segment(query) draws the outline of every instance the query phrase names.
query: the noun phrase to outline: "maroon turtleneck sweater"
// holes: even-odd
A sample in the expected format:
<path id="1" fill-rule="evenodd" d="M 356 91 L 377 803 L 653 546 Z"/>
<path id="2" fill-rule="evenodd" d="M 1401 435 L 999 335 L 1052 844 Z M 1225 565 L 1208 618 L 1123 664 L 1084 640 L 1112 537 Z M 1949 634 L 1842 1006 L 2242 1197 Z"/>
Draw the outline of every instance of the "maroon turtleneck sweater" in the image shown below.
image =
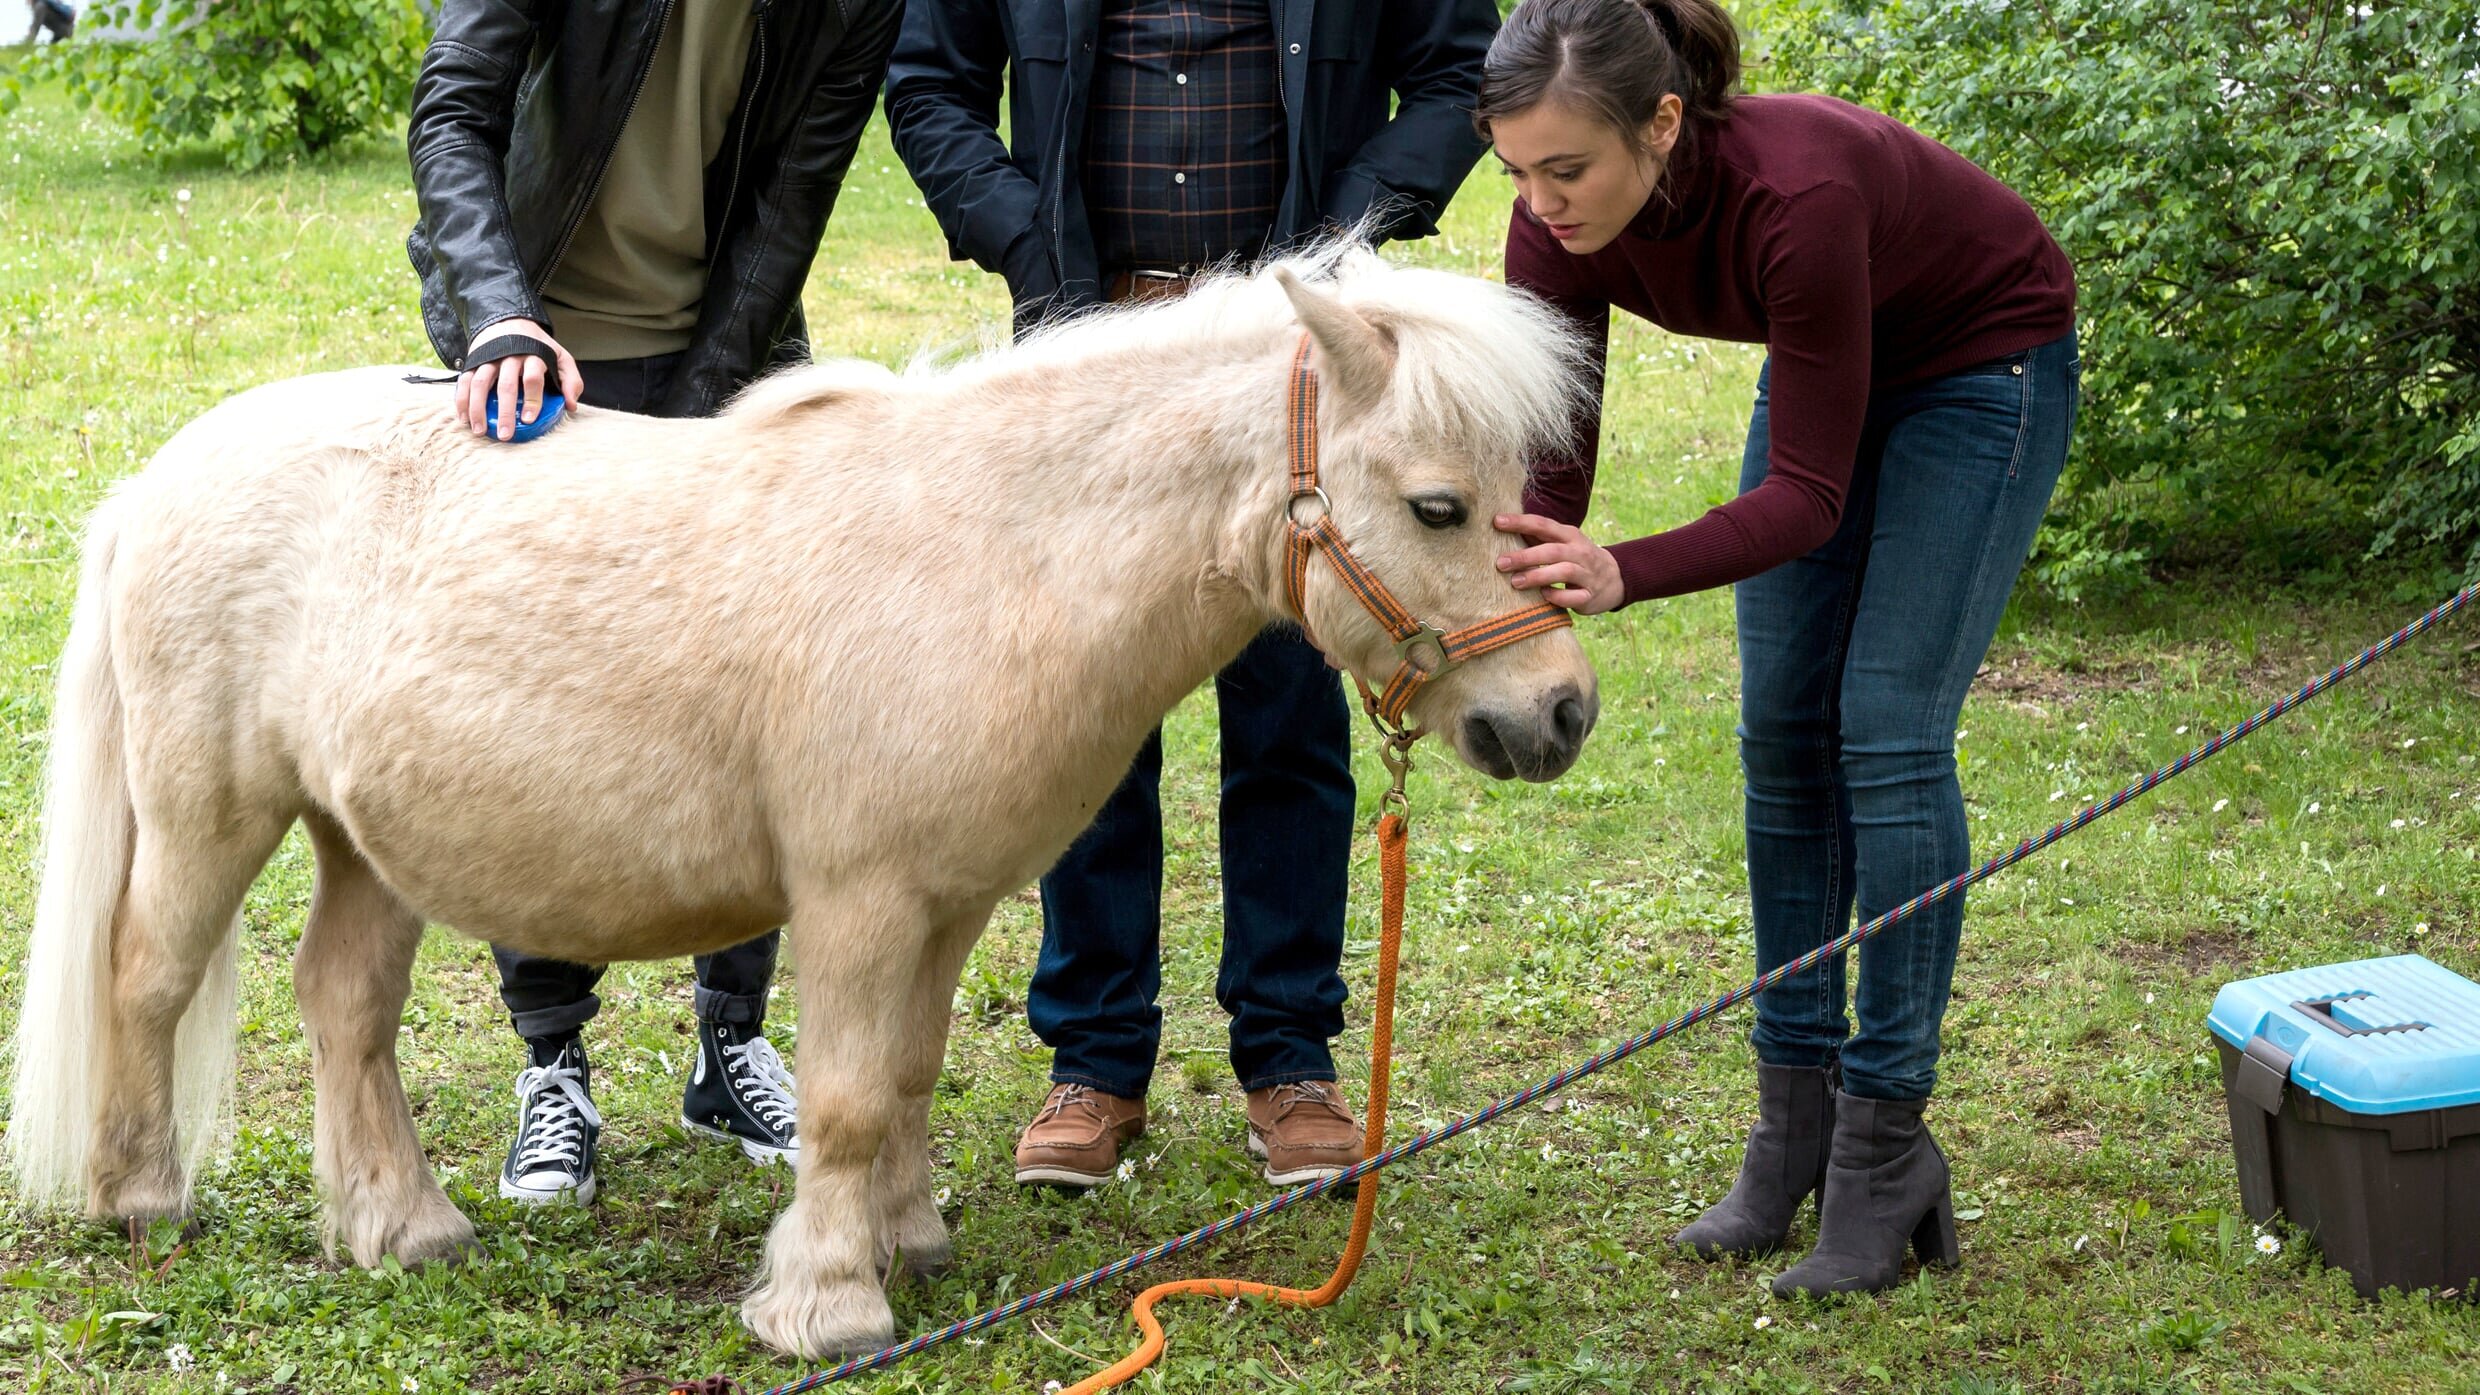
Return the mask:
<path id="1" fill-rule="evenodd" d="M 1585 518 L 1597 456 L 1609 313 L 1613 305 L 1680 334 L 1766 344 L 1770 358 L 1770 468 L 1759 487 L 1679 528 L 1612 546 L 1628 603 L 1740 581 L 1821 546 L 1836 530 L 1871 397 L 2057 339 L 2074 326 L 2074 281 L 2068 260 L 2024 200 L 1959 155 L 1889 118 L 1822 95 L 1742 96 L 1724 121 L 1690 127 L 1646 210 L 1611 245 L 1585 256 L 1567 253 L 1518 199 L 1505 248 L 1507 280 L 1558 307 L 1589 354 L 1592 394 L 1580 409 L 1569 450 L 1534 460 L 1528 509 L 1574 525 Z"/>

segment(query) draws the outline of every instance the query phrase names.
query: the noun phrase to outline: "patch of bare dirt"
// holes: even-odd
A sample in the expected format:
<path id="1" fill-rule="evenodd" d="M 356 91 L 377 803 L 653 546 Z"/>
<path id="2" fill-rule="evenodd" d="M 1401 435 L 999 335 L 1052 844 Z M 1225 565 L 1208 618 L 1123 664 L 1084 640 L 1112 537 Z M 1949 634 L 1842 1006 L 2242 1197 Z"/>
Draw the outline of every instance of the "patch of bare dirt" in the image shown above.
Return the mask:
<path id="1" fill-rule="evenodd" d="M 2125 960 L 2158 973 L 2174 969 L 2190 978 L 2208 978 L 2228 976 L 2251 965 L 2256 958 L 2253 943 L 2246 935 L 2223 925 L 2196 925 L 2179 930 L 2168 940 L 2131 939 L 2121 942 L 2120 951 Z"/>
<path id="2" fill-rule="evenodd" d="M 1972 689 L 1977 692 L 2011 701 L 2019 705 L 2064 705 L 2101 693 L 2141 691 L 2158 677 L 2152 664 L 2141 662 L 2104 663 L 2071 671 L 2047 665 L 2022 652 L 1994 656 L 1977 671 Z"/>

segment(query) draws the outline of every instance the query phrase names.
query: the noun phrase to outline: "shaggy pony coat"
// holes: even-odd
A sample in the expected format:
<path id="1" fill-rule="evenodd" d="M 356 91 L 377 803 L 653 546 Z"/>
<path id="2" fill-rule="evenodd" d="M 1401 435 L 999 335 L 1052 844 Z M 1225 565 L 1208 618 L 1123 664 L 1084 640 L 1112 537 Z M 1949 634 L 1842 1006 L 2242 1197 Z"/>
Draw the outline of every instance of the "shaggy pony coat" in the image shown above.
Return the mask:
<path id="1" fill-rule="evenodd" d="M 1288 366 L 1305 326 L 1321 378 L 1325 490 L 1357 551 L 1423 619 L 1450 628 L 1513 609 L 1489 517 L 1518 507 L 1524 457 L 1564 422 L 1575 369 L 1543 307 L 1508 289 L 1335 247 L 1164 305 L 1096 315 L 960 364 L 899 374 L 830 362 L 765 380 L 716 420 L 656 420 L 591 409 L 524 448 L 479 442 L 452 423 L 439 394 L 379 368 L 279 382 L 238 395 L 188 425 L 93 515 L 55 709 L 45 867 L 21 1021 L 11 1152 L 23 1193 L 113 1220 L 178 1215 L 221 1130 L 234 1065 L 233 962 L 237 909 L 289 827 L 305 824 L 318 870 L 294 974 L 315 1067 L 314 1165 L 328 1242 L 364 1264 L 453 1256 L 474 1238 L 426 1166 L 397 1073 L 396 1027 L 425 922 L 575 962 L 712 952 L 783 922 L 800 981 L 799 1177 L 743 1316 L 765 1342 L 816 1357 L 881 1344 L 893 1331 L 880 1280 L 889 1254 L 932 1269 L 950 1253 L 931 1189 L 925 1125 L 962 960 L 999 899 L 1036 877 L 1084 826 L 1163 714 L 1288 609 L 1282 583 Z M 1549 779 L 1574 759 L 1594 679 L 1570 631 L 1485 656 L 1425 687 L 1413 713 L 1495 774 Z M 1321 569 L 1304 617 L 1332 658 L 1378 684 L 1397 662 L 1384 634 Z M 1455 498 L 1461 521 L 1423 524 L 1408 502 Z"/>

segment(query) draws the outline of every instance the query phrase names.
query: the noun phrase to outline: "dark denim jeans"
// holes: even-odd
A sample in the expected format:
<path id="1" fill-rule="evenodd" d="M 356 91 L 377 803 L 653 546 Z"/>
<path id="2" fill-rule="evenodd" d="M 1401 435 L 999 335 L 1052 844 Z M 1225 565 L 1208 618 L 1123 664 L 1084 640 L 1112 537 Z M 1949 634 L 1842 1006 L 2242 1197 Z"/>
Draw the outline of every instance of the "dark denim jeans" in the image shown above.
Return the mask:
<path id="1" fill-rule="evenodd" d="M 1348 763 L 1348 714 L 1336 675 L 1296 631 L 1265 631 L 1215 679 L 1221 734 L 1220 842 L 1225 925 L 1216 996 L 1230 1016 L 1230 1061 L 1243 1089 L 1337 1077 L 1328 1043 L 1342 1031 L 1346 989 L 1339 975 L 1355 791 Z M 1161 1021 L 1158 1007 L 1163 846 L 1159 797 L 1162 750 L 1158 728 L 1090 827 L 1041 881 L 1045 935 L 1028 994 L 1028 1023 L 1054 1052 L 1053 1081 L 1083 1083 L 1124 1098 L 1143 1097 L 1156 1064 Z"/>
<path id="2" fill-rule="evenodd" d="M 2078 407 L 2080 364 L 2074 335 L 1872 400 L 1840 529 L 1823 547 L 1735 587 L 1742 679 L 1741 753 L 1746 779 L 1747 851 L 1759 971 L 1769 971 L 1848 929 L 1854 913 L 1871 918 L 1968 869 L 1969 837 L 1954 757 L 1954 734 L 1966 692 L 1987 650 L 2057 481 Z M 1922 1100 L 1934 1090 L 1939 1043 L 1965 910 L 1957 895 L 1920 912 L 1860 947 L 1854 1033 L 1846 1016 L 1846 963 L 1840 957 L 1760 994 L 1751 1042 L 1763 1063 L 1819 1066 L 1839 1056 L 1844 1090 L 1869 1099 Z M 1762 373 L 1741 476 L 1743 492 L 1764 478 L 1768 457 L 1768 375 Z"/>
<path id="3" fill-rule="evenodd" d="M 531 1038 L 574 1034 L 599 1011 L 600 999 L 593 991 L 605 969 L 526 954 L 493 946 L 502 997 L 518 1034 Z M 706 1021 L 754 1024 L 764 1020 L 767 993 L 778 955 L 780 931 L 772 931 L 718 953 L 694 957 L 696 1016 Z M 643 414 L 658 394 L 681 354 L 581 363 L 585 404 Z"/>

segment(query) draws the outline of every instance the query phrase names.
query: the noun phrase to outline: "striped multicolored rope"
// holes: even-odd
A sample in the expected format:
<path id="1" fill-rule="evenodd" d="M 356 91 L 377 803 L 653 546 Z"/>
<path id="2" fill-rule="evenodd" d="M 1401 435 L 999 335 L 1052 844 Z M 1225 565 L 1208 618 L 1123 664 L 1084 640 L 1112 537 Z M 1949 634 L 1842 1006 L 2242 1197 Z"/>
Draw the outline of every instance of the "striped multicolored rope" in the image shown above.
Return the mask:
<path id="1" fill-rule="evenodd" d="M 1972 870 L 1937 886 L 1802 956 L 1615 1047 L 1441 1127 L 1417 1135 L 1333 1176 L 1295 1189 L 1084 1274 L 951 1325 L 766 1390 L 761 1395 L 795 1395 L 875 1369 L 1049 1305 L 1263 1219 L 1426 1150 L 1628 1058 L 1663 1039 L 1741 1003 L 1777 983 L 1847 951 L 1924 908 L 2013 865 L 2117 809 L 2325 691 L 2480 596 L 2480 584 L 2469 587 L 2343 663 L 2187 753 Z"/>

